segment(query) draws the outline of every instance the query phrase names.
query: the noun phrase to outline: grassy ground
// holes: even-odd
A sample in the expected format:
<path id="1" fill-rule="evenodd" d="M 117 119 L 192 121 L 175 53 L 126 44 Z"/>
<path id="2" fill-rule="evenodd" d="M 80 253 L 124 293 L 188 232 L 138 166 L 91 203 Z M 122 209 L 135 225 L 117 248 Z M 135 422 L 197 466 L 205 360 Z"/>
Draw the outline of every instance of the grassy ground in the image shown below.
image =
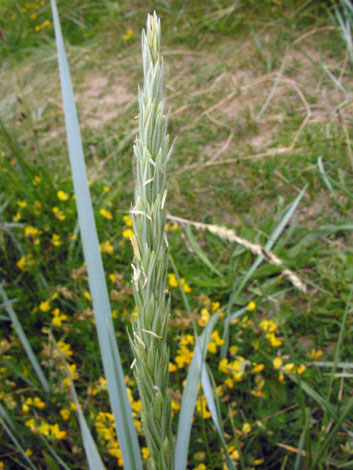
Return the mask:
<path id="1" fill-rule="evenodd" d="M 352 64 L 325 5 L 318 2 L 189 2 L 84 2 L 66 1 L 59 4 L 77 101 L 93 199 L 119 344 L 123 350 L 133 306 L 130 265 L 132 256 L 127 215 L 133 198 L 132 145 L 137 129 L 137 85 L 141 83 L 140 34 L 147 12 L 155 8 L 161 17 L 166 71 L 166 97 L 171 109 L 169 134 L 177 139 L 169 170 L 168 210 L 171 216 L 168 227 L 169 250 L 177 266 L 195 319 L 201 332 L 211 312 L 220 308 L 224 312 L 209 347 L 208 362 L 215 379 L 228 449 L 240 469 L 353 468 L 352 421 L 344 415 L 352 389 L 352 321 L 350 295 L 353 276 L 352 229 L 352 179 L 353 157 L 351 145 Z M 0 141 L 0 191 L 1 279 L 32 345 L 50 380 L 52 392 L 49 396 L 39 393 L 37 380 L 3 311 L 0 402 L 20 429 L 20 441 L 38 468 L 60 468 L 40 439 L 45 438 L 71 469 L 85 468 L 79 430 L 51 337 L 52 333 L 76 371 L 76 384 L 85 413 L 98 441 L 107 469 L 122 464 L 115 444 L 77 228 L 74 199 L 69 170 L 54 41 L 47 3 L 0 2 L 0 9 L 17 27 L 2 22 L 0 114 L 3 125 Z M 172 297 L 171 344 L 171 384 L 176 425 L 183 384 L 192 354 L 191 324 L 171 267 L 170 288 Z M 224 456 L 201 394 L 191 440 L 189 468 L 223 469 Z M 272 241 L 275 228 L 304 187 L 304 195 L 270 250 L 282 261 L 277 264 L 266 252 L 254 274 L 245 279 L 256 258 L 245 241 L 262 248 Z M 0 459 L 6 469 L 29 468 L 2 429 Z M 233 241 L 189 223 L 175 223 L 174 217 L 230 228 L 243 240 Z M 226 314 L 246 307 L 243 316 L 231 323 L 227 363 L 220 355 Z M 138 425 L 139 402 L 130 368 L 131 354 L 124 350 L 124 363 Z M 58 425 L 63 434 L 49 429 L 47 424 Z M 230 301 L 234 288 L 238 294 Z"/>

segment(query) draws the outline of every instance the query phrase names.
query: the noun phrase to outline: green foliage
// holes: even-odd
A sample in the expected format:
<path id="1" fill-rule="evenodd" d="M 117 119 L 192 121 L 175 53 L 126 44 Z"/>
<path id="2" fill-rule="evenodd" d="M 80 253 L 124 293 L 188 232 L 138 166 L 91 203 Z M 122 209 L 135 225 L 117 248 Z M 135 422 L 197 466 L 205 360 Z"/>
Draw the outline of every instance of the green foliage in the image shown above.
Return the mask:
<path id="1" fill-rule="evenodd" d="M 92 202 L 113 316 L 113 321 L 144 464 L 149 460 L 140 419 L 141 405 L 131 367 L 133 357 L 127 346 L 134 304 L 131 285 L 132 223 L 129 214 L 133 192 L 131 147 L 137 128 L 136 84 L 141 83 L 139 37 L 148 9 L 158 8 L 163 26 L 166 92 L 171 109 L 170 133 L 177 136 L 174 157 L 169 163 L 168 210 L 172 215 L 209 225 L 225 226 L 242 239 L 264 248 L 271 240 L 270 236 L 304 186 L 307 190 L 271 250 L 282 261 L 282 265 L 270 264 L 267 255 L 235 298 L 232 292 L 246 276 L 257 257 L 244 245 L 207 230 L 166 219 L 169 249 L 181 278 L 170 267 L 166 283 L 173 302 L 167 340 L 170 345 L 170 379 L 174 435 L 181 413 L 182 394 L 195 348 L 194 330 L 184 301 L 186 297 L 198 335 L 203 336 L 212 324 L 206 362 L 222 423 L 228 453 L 239 469 L 303 468 L 352 468 L 352 403 L 352 307 L 350 299 L 353 260 L 351 215 L 353 208 L 350 105 L 352 72 L 336 31 L 321 2 L 263 2 L 259 16 L 259 2 L 241 2 L 234 10 L 232 2 L 94 2 L 63 2 L 58 5 L 64 13 L 63 23 L 81 121 Z M 10 321 L 2 299 L 0 312 L 1 332 L 0 400 L 2 457 L 6 469 L 31 468 L 26 457 L 37 467 L 87 469 L 75 406 L 62 362 L 51 337 L 55 338 L 68 364 L 82 410 L 106 468 L 122 468 L 121 450 L 117 441 L 104 378 L 78 228 L 73 188 L 67 160 L 51 28 L 29 33 L 30 15 L 19 15 L 14 29 L 7 20 L 15 3 L 3 2 L 1 54 L 7 58 L 2 70 L 0 162 L 0 276 L 9 299 L 51 388 L 46 395 Z M 194 396 L 195 416 L 186 415 L 184 422 L 192 421 L 187 468 L 222 470 L 226 459 L 202 389 Z M 306 284 L 308 294 L 298 291 L 283 273 L 288 267 Z M 222 363 L 220 354 L 228 308 L 230 313 L 229 346 Z M 286 54 L 286 64 L 272 98 L 271 92 Z M 94 109 L 85 87 L 96 89 Z M 92 79 L 103 76 L 108 80 L 104 88 Z M 50 16 L 46 4 L 40 18 L 42 22 Z M 110 115 L 109 98 L 119 96 Z M 312 116 L 303 124 L 308 104 Z M 265 112 L 256 119 L 265 102 Z"/>

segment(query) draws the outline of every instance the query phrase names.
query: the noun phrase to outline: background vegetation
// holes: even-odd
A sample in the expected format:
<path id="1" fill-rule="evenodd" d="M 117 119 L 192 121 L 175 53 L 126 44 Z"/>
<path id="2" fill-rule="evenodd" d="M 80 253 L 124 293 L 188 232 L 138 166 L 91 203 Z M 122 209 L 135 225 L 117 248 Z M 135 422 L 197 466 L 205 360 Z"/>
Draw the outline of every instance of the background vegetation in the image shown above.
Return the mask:
<path id="1" fill-rule="evenodd" d="M 132 373 L 127 333 L 134 308 L 131 285 L 131 220 L 128 215 L 133 197 L 132 146 L 137 130 L 137 84 L 141 83 L 140 34 L 148 12 L 155 8 L 161 18 L 166 75 L 166 99 L 171 108 L 169 133 L 176 138 L 174 154 L 169 166 L 167 235 L 177 272 L 170 265 L 169 284 L 172 300 L 170 330 L 172 403 L 176 428 L 183 383 L 195 348 L 184 294 L 201 333 L 213 312 L 222 311 L 208 347 L 207 363 L 214 376 L 228 450 L 239 469 L 353 468 L 352 421 L 349 414 L 352 401 L 352 322 L 351 287 L 353 276 L 352 229 L 352 68 L 349 45 L 342 39 L 332 3 L 313 1 L 182 1 L 128 2 L 64 0 L 58 3 L 79 111 L 83 141 L 115 326 L 138 430 L 140 406 Z M 51 394 L 44 393 L 8 317 L 8 305 L 2 295 L 1 384 L 1 414 L 10 416 L 20 443 L 38 469 L 61 467 L 53 452 L 72 469 L 85 469 L 80 433 L 67 380 L 53 338 L 68 361 L 83 409 L 108 469 L 123 466 L 108 404 L 79 236 L 67 153 L 51 14 L 48 2 L 0 1 L 0 51 L 2 55 L 0 101 L 1 132 L 0 141 L 0 274 L 4 289 L 50 382 Z M 201 391 L 192 432 L 189 469 L 222 469 L 225 459 Z M 0 469 L 30 468 L 2 427 L 1 432 Z M 298 203 L 290 218 L 276 231 L 296 197 Z"/>

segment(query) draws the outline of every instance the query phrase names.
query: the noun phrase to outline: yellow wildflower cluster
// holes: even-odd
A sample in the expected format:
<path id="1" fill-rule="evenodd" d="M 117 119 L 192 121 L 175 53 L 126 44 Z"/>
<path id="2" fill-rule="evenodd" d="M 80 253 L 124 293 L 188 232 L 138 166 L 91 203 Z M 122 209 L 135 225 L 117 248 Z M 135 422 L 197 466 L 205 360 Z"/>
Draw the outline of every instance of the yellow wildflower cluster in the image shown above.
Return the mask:
<path id="1" fill-rule="evenodd" d="M 28 202 L 19 200 L 18 202 L 17 200 L 18 209 L 17 213 L 12 217 L 14 222 L 16 222 L 20 221 L 22 217 L 22 213 L 21 210 L 26 208 L 27 207 L 27 203 Z"/>
<path id="2" fill-rule="evenodd" d="M 273 367 L 278 370 L 279 370 L 279 381 L 282 382 L 284 381 L 284 373 L 290 373 L 300 375 L 304 373 L 306 369 L 306 365 L 302 364 L 297 368 L 296 368 L 294 363 L 290 362 L 292 363 L 283 364 L 283 361 L 281 357 L 275 357 L 273 361 Z"/>
<path id="3" fill-rule="evenodd" d="M 69 409 L 65 409 L 65 408 L 60 410 L 60 414 L 65 422 L 66 421 L 69 419 L 71 412 Z"/>
<path id="4" fill-rule="evenodd" d="M 109 240 L 108 240 L 101 243 L 99 248 L 102 253 L 106 253 L 110 255 L 112 255 L 114 252 L 114 247 L 110 242 Z"/>
<path id="5" fill-rule="evenodd" d="M 178 285 L 179 285 L 175 274 L 173 273 L 169 273 L 168 276 L 168 281 L 170 286 L 173 287 L 178 287 Z M 186 282 L 185 278 L 182 278 L 181 277 L 180 282 L 183 288 L 184 292 L 189 293 L 191 292 L 191 288 L 190 287 Z"/>
<path id="6" fill-rule="evenodd" d="M 52 211 L 56 219 L 61 222 L 65 220 L 66 218 L 66 217 L 63 212 L 58 208 L 60 207 L 54 206 L 52 209 Z"/>
<path id="7" fill-rule="evenodd" d="M 100 215 L 106 219 L 108 220 L 112 220 L 113 218 L 112 214 L 109 210 L 102 208 L 99 211 Z"/>
<path id="8" fill-rule="evenodd" d="M 317 350 L 315 349 L 313 349 L 307 353 L 307 355 L 310 359 L 315 360 L 319 359 L 323 354 L 323 351 L 321 349 Z"/>
<path id="9" fill-rule="evenodd" d="M 266 333 L 266 338 L 270 343 L 273 347 L 278 347 L 282 344 L 282 340 L 277 337 L 276 338 L 275 332 L 278 328 L 278 324 L 272 320 L 264 320 L 259 323 L 261 329 Z"/>
<path id="10" fill-rule="evenodd" d="M 179 345 L 179 349 L 177 351 L 177 356 L 175 357 L 175 361 L 176 365 L 172 363 L 169 364 L 169 371 L 174 372 L 177 368 L 182 369 L 186 365 L 190 364 L 193 356 L 193 352 L 188 347 L 189 345 L 193 346 L 194 342 L 194 336 L 187 334 L 189 335 L 182 335 L 180 339 Z"/>
<path id="11" fill-rule="evenodd" d="M 132 229 L 133 224 L 132 221 L 131 217 L 128 215 L 124 215 L 123 218 L 125 225 L 125 227 L 122 233 L 123 238 L 127 239 L 131 239 L 134 237 L 134 233 Z"/>
<path id="12" fill-rule="evenodd" d="M 205 464 L 201 463 L 200 464 L 193 468 L 193 470 L 207 470 L 207 468 Z"/>
<path id="13" fill-rule="evenodd" d="M 16 262 L 16 266 L 22 271 L 26 271 L 28 268 L 34 264 L 34 260 L 31 254 L 29 254 L 24 257 L 22 257 Z"/>
<path id="14" fill-rule="evenodd" d="M 38 32 L 42 30 L 43 30 L 52 26 L 52 24 L 50 20 L 45 20 L 40 24 L 35 26 L 34 29 L 37 33 Z"/>
<path id="15" fill-rule="evenodd" d="M 51 323 L 55 326 L 60 327 L 62 326 L 62 322 L 66 320 L 67 319 L 67 315 L 61 313 L 60 309 L 58 308 L 56 308 L 51 312 L 53 316 Z"/>
<path id="16" fill-rule="evenodd" d="M 133 30 L 129 28 L 129 30 L 128 28 L 123 36 L 123 40 L 126 41 L 127 41 L 132 38 L 134 33 L 133 34 Z"/>
<path id="17" fill-rule="evenodd" d="M 235 445 L 231 445 L 229 446 L 228 446 L 227 450 L 232 460 L 238 460 L 240 457 L 239 451 L 237 450 Z"/>
<path id="18" fill-rule="evenodd" d="M 200 313 L 200 317 L 197 322 L 200 327 L 204 327 L 208 322 L 210 318 L 211 314 L 210 315 L 210 310 L 212 310 L 212 312 L 217 312 L 220 308 L 220 302 L 213 302 L 207 297 L 206 297 L 203 302 L 204 306 L 201 310 Z M 224 315 L 221 311 L 220 316 L 221 317 L 225 316 Z"/>
<path id="19" fill-rule="evenodd" d="M 203 396 L 202 394 L 196 402 L 196 409 L 199 415 L 205 419 L 207 419 L 211 418 L 211 414 L 209 411 L 208 412 L 206 399 L 204 395 Z"/>
<path id="20" fill-rule="evenodd" d="M 58 341 L 57 344 L 57 345 L 60 350 L 62 354 L 67 360 L 71 359 L 73 352 L 72 352 L 70 344 L 66 343 L 62 341 Z"/>
<path id="21" fill-rule="evenodd" d="M 54 234 L 52 234 L 51 242 L 53 246 L 57 247 L 61 246 L 62 243 L 60 239 L 60 235 Z"/>
<path id="22" fill-rule="evenodd" d="M 208 351 L 213 354 L 214 354 L 217 352 L 217 348 L 218 346 L 222 346 L 225 342 L 225 340 L 221 339 L 217 330 L 215 330 L 211 335 L 211 339 L 208 345 Z"/>
<path id="23" fill-rule="evenodd" d="M 108 412 L 104 412 L 100 411 L 95 419 L 95 427 L 98 435 L 102 444 L 106 446 L 110 455 L 117 459 L 118 466 L 121 467 L 123 466 L 123 461 L 121 451 L 118 442 L 116 438 L 114 418 L 113 414 Z"/>
<path id="24" fill-rule="evenodd" d="M 69 195 L 63 191 L 61 190 L 60 189 L 57 193 L 57 196 L 60 201 L 67 201 L 69 199 Z"/>
<path id="25" fill-rule="evenodd" d="M 168 232 L 171 230 L 174 231 L 178 230 L 179 227 L 177 223 L 175 223 L 171 225 L 168 223 L 166 223 L 165 227 L 165 231 Z"/>
<path id="26" fill-rule="evenodd" d="M 245 367 L 250 363 L 244 357 L 240 356 L 236 356 L 235 360 L 231 362 L 226 358 L 222 359 L 219 363 L 219 370 L 230 376 L 225 380 L 225 384 L 230 388 L 234 388 L 234 380 L 237 382 L 242 382 L 245 371 Z"/>
<path id="27" fill-rule="evenodd" d="M 99 393 L 107 390 L 107 382 L 105 378 L 103 377 L 99 377 L 98 381 L 94 382 L 94 384 L 93 385 L 89 387 L 89 394 L 95 396 Z"/>
<path id="28" fill-rule="evenodd" d="M 37 424 L 35 419 L 31 418 L 25 422 L 25 425 L 30 428 L 33 433 L 35 434 L 39 433 L 49 438 L 59 440 L 65 438 L 67 434 L 65 430 L 60 430 L 59 425 L 57 424 L 52 425 L 46 422 L 42 418 L 39 425 Z"/>
<path id="29" fill-rule="evenodd" d="M 38 397 L 28 397 L 22 405 L 22 412 L 24 413 L 28 413 L 30 409 L 31 406 L 39 409 L 43 409 L 45 407 L 45 403 Z"/>
<path id="30" fill-rule="evenodd" d="M 61 365 L 61 369 L 63 370 L 65 374 L 67 373 L 66 368 L 66 366 L 70 374 L 71 379 L 73 380 L 77 380 L 79 377 L 79 376 L 77 372 L 77 366 L 75 363 L 69 364 L 67 363 L 65 367 L 65 365 Z M 66 377 L 63 379 L 63 383 L 68 387 L 70 387 L 70 381 L 68 377 Z"/>
<path id="31" fill-rule="evenodd" d="M 35 245 L 39 245 L 40 241 L 36 236 L 37 236 L 39 231 L 38 230 L 36 227 L 30 226 L 25 226 L 24 229 L 25 237 L 29 240 L 31 244 Z"/>

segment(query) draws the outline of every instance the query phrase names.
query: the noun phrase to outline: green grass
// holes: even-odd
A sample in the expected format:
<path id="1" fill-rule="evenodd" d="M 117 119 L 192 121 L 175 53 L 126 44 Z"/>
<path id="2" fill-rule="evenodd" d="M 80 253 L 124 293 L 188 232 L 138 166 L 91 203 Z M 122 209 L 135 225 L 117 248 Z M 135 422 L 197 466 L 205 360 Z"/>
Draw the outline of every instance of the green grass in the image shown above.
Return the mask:
<path id="1" fill-rule="evenodd" d="M 349 63 L 344 69 L 345 47 L 325 13 L 326 6 L 319 2 L 267 2 L 260 10 L 258 2 L 228 10 L 232 2 L 120 2 L 78 2 L 58 2 L 78 106 L 100 243 L 109 240 L 115 253 L 102 253 L 119 345 L 125 345 L 133 306 L 131 283 L 132 248 L 124 233 L 133 193 L 132 145 L 137 129 L 137 83 L 141 83 L 140 34 L 148 12 L 155 8 L 161 17 L 166 73 L 166 98 L 171 110 L 169 134 L 178 137 L 169 170 L 168 213 L 194 221 L 233 228 L 241 238 L 264 246 L 289 205 L 307 184 L 305 195 L 272 250 L 308 286 L 308 294 L 299 293 L 281 273 L 282 268 L 263 261 L 234 302 L 232 313 L 254 300 L 258 307 L 230 326 L 230 345 L 239 348 L 226 356 L 233 362 L 237 354 L 248 361 L 241 383 L 233 379 L 233 389 L 224 383 L 231 376 L 219 370 L 220 352 L 208 353 L 207 362 L 217 385 L 227 446 L 239 452 L 239 468 L 294 469 L 300 442 L 306 454 L 297 465 L 301 468 L 324 468 L 327 461 L 336 469 L 353 460 L 352 421 L 348 413 L 316 464 L 315 457 L 324 435 L 323 424 L 333 430 L 349 401 L 352 377 L 334 378 L 328 406 L 324 404 L 328 394 L 331 368 L 309 365 L 311 350 L 323 350 L 319 361 L 333 361 L 344 312 L 349 308 L 339 353 L 339 362 L 351 363 L 352 308 L 349 302 L 352 277 L 352 160 L 349 152 L 351 129 L 352 69 Z M 79 377 L 74 381 L 86 417 L 107 468 L 116 468 L 117 459 L 108 453 L 108 441 L 97 430 L 97 413 L 109 411 L 100 358 L 79 239 L 71 236 L 77 231 L 75 202 L 68 163 L 52 29 L 28 31 L 35 26 L 25 14 L 17 16 L 16 28 L 0 23 L 5 39 L 0 45 L 5 61 L 1 70 L 0 115 L 4 126 L 0 138 L 0 277 L 14 309 L 53 390 L 48 396 L 40 391 L 40 385 L 9 322 L 2 319 L 1 403 L 13 422 L 23 449 L 31 449 L 36 468 L 56 468 L 40 437 L 23 424 L 36 415 L 68 432 L 63 440 L 49 439 L 49 444 L 71 469 L 86 469 L 78 424 L 72 410 L 68 421 L 62 420 L 60 409 L 69 409 L 71 400 L 60 382 L 65 376 L 57 356 L 50 352 L 50 333 L 71 346 Z M 247 274 L 256 257 L 245 248 L 208 232 L 192 229 L 193 236 L 219 274 L 213 272 L 191 248 L 184 227 L 168 230 L 169 249 L 180 273 L 192 290 L 186 294 L 197 324 L 203 307 L 212 312 L 211 302 L 218 302 L 225 314 L 235 280 Z M 196 413 L 192 431 L 188 468 L 223 468 L 224 459 L 212 420 Z M 171 359 L 174 364 L 182 338 L 193 330 L 179 289 L 171 286 L 172 304 L 170 331 Z M 8 469 L 29 468 L 3 429 L 0 459 Z M 279 354 L 285 363 L 308 364 L 304 374 L 280 381 L 271 361 Z M 170 381 L 175 405 L 174 432 L 177 425 L 178 408 L 188 364 L 171 373 Z M 279 325 L 276 334 L 283 344 L 272 347 L 259 323 L 271 318 Z M 139 405 L 130 367 L 132 356 L 124 347 L 123 364 L 137 411 Z M 270 92 L 286 53 L 286 65 L 279 85 L 260 120 L 256 118 Z M 26 398 L 39 396 L 47 405 L 42 409 L 29 406 L 29 412 L 21 411 Z M 316 163 L 320 155 L 334 193 L 329 190 Z M 58 327 L 51 322 L 54 307 L 67 316 Z M 324 70 L 324 65 L 340 80 L 347 92 L 340 91 Z M 292 149 L 291 145 L 306 115 L 306 104 L 312 113 Z M 2 2 L 0 8 L 19 10 L 23 2 Z M 58 291 L 49 311 L 41 311 L 40 305 Z M 15 266 L 20 258 L 30 254 L 25 272 Z M 98 212 L 102 208 L 112 211 L 113 219 L 109 221 Z M 46 4 L 40 12 L 40 22 L 50 18 Z M 262 372 L 253 373 L 253 362 L 265 364 Z M 224 319 L 220 318 L 215 329 L 222 338 Z M 26 237 L 24 228 L 32 225 L 39 231 Z M 59 189 L 70 195 L 67 201 L 57 199 Z M 134 35 L 126 42 L 122 36 L 131 28 Z M 60 247 L 53 244 L 53 233 L 60 236 Z M 19 373 L 39 387 L 34 391 Z M 241 432 L 245 422 L 251 425 L 250 433 Z M 270 155 L 275 149 L 286 149 L 281 153 Z M 337 372 L 353 373 L 348 367 Z"/>

